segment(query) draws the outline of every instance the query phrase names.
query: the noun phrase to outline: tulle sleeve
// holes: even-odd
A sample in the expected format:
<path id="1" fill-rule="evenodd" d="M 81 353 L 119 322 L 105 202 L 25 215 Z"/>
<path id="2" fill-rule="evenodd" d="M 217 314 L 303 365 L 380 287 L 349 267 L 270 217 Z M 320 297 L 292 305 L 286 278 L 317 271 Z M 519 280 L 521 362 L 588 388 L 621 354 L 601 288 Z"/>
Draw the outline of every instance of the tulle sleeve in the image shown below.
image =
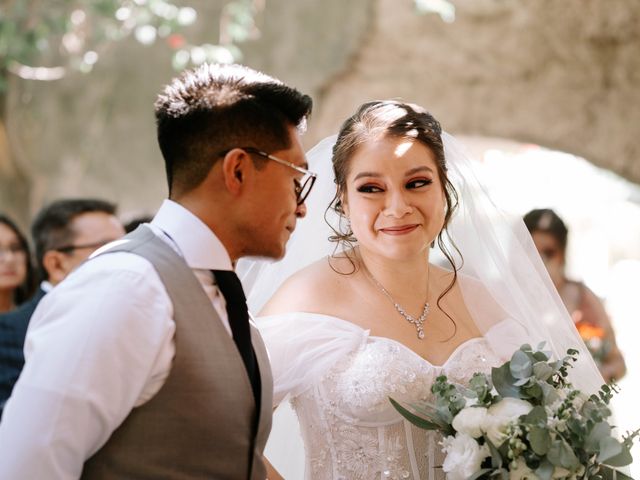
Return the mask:
<path id="1" fill-rule="evenodd" d="M 289 313 L 257 317 L 255 321 L 265 342 L 269 354 L 274 380 L 274 406 L 278 405 L 288 394 L 295 397 L 319 381 L 341 358 L 358 349 L 365 343 L 370 332 L 350 322 L 326 315 L 300 312 Z"/>

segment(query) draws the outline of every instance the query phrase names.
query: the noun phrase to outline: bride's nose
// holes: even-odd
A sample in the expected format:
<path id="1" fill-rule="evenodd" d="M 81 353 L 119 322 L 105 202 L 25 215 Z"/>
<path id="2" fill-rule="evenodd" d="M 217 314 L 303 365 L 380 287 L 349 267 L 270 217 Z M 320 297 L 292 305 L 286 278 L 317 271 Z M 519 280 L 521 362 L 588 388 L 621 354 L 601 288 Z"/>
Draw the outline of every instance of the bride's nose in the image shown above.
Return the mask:
<path id="1" fill-rule="evenodd" d="M 407 198 L 406 193 L 402 190 L 396 190 L 392 191 L 388 191 L 385 208 L 383 214 L 391 217 L 400 218 L 407 214 L 411 213 L 412 207 Z"/>

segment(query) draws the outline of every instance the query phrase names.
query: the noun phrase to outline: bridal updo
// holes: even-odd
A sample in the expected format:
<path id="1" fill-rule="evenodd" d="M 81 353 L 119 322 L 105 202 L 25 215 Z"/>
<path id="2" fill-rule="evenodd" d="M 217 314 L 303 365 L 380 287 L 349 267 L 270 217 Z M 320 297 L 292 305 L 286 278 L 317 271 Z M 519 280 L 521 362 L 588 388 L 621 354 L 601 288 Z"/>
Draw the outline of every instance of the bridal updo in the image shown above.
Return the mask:
<path id="1" fill-rule="evenodd" d="M 453 263 L 447 252 L 442 237 L 457 206 L 457 194 L 447 175 L 447 169 L 440 123 L 427 111 L 418 105 L 388 100 L 368 102 L 360 106 L 357 112 L 343 123 L 333 149 L 332 161 L 336 186 L 336 194 L 329 207 L 337 213 L 342 221 L 344 214 L 341 200 L 346 192 L 346 180 L 350 170 L 351 160 L 359 147 L 366 142 L 388 137 L 419 141 L 433 153 L 436 161 L 437 173 L 443 186 L 446 208 L 443 228 L 438 236 L 438 244 L 454 267 Z M 356 240 L 348 222 L 341 221 L 340 226 L 331 240 L 340 244 L 353 244 Z"/>

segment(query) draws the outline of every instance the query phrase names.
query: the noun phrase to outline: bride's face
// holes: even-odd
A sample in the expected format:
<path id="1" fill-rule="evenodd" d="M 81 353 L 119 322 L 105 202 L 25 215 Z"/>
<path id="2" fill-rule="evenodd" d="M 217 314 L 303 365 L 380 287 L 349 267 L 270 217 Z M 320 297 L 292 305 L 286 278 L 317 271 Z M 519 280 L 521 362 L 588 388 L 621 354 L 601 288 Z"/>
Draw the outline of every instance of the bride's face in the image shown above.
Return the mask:
<path id="1" fill-rule="evenodd" d="M 404 260 L 424 253 L 443 227 L 445 214 L 445 199 L 434 156 L 430 149 L 418 141 L 389 137 L 385 137 L 364 143 L 351 158 L 346 184 L 346 194 L 343 202 L 345 211 L 350 220 L 352 229 L 361 249 L 392 259 Z"/>

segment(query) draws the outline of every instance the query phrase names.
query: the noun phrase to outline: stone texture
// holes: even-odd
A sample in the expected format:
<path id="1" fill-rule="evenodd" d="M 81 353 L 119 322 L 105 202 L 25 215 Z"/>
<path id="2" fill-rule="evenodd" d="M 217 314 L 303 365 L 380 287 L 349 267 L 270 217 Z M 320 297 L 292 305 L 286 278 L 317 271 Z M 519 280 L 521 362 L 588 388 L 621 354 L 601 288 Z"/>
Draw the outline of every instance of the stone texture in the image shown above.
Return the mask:
<path id="1" fill-rule="evenodd" d="M 538 144 L 576 154 L 640 183 L 640 88 L 640 4 L 634 0 L 456 0 L 456 22 L 446 24 L 436 15 L 417 15 L 412 0 L 295 1 L 269 0 L 258 21 L 262 36 L 243 45 L 245 63 L 279 77 L 314 96 L 316 108 L 305 143 L 308 148 L 319 139 L 336 131 L 342 121 L 361 103 L 375 98 L 401 98 L 427 106 L 452 133 L 496 137 Z M 45 202 L 61 196 L 93 195 L 118 200 L 124 212 L 154 211 L 166 193 L 163 168 L 155 137 L 152 105 L 157 92 L 174 74 L 170 66 L 168 50 L 160 44 L 145 48 L 132 40 L 111 46 L 103 53 L 95 71 L 88 75 L 73 74 L 58 82 L 44 83 L 13 81 L 9 103 L 9 132 L 15 161 L 31 180 L 29 213 L 36 211 Z M 223 1 L 191 0 L 201 15 L 193 33 L 195 41 L 216 43 L 218 34 L 217 20 Z M 5 179 L 0 172 L 0 189 L 7 188 Z"/>
<path id="2" fill-rule="evenodd" d="M 313 126 L 313 134 L 319 137 L 334 129 L 338 119 L 348 116 L 359 103 L 374 98 L 401 98 L 424 105 L 453 133 L 491 136 L 538 144 L 582 156 L 635 182 L 640 182 L 640 107 L 640 56 L 640 3 L 624 1 L 578 0 L 553 1 L 456 0 L 456 21 L 447 25 L 437 15 L 416 16 L 409 1 L 381 0 L 376 3 L 375 23 L 369 37 L 344 75 L 325 90 Z"/>

